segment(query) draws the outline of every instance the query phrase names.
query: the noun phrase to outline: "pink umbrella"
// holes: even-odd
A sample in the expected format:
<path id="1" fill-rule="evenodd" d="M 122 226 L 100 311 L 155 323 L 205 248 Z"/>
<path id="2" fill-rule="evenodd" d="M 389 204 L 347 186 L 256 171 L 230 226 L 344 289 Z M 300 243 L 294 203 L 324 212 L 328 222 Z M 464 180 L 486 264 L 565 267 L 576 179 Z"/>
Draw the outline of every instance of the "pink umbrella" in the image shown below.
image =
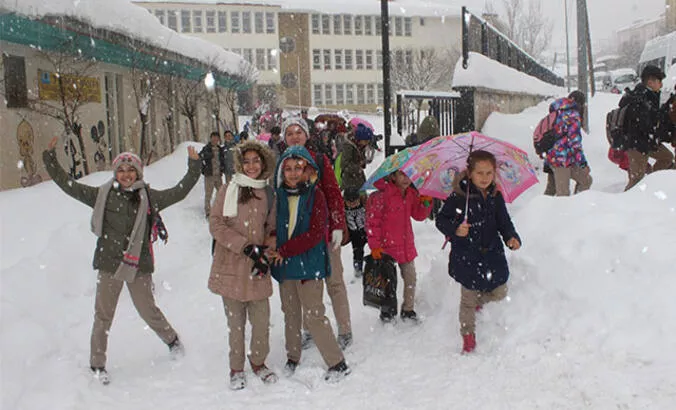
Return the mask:
<path id="1" fill-rule="evenodd" d="M 470 151 L 483 150 L 488 151 L 496 156 L 498 168 L 496 174 L 496 183 L 506 202 L 510 203 L 530 187 L 538 182 L 535 170 L 530 163 L 526 152 L 509 143 L 486 136 L 475 131 L 468 133 L 436 137 L 419 146 L 404 165 L 401 170 L 409 176 L 422 195 L 427 195 L 437 198 L 446 199 L 453 189 L 453 181 L 456 174 L 465 170 Z"/>
<path id="2" fill-rule="evenodd" d="M 271 134 L 269 133 L 261 133 L 263 134 L 258 134 L 256 138 L 260 141 L 267 142 L 270 140 L 271 136 Z"/>
<path id="3" fill-rule="evenodd" d="M 355 118 L 350 119 L 349 124 L 355 129 L 357 128 L 358 124 L 362 124 L 368 128 L 375 132 L 375 129 L 373 125 L 369 122 L 368 121 L 358 117 L 353 117 Z"/>

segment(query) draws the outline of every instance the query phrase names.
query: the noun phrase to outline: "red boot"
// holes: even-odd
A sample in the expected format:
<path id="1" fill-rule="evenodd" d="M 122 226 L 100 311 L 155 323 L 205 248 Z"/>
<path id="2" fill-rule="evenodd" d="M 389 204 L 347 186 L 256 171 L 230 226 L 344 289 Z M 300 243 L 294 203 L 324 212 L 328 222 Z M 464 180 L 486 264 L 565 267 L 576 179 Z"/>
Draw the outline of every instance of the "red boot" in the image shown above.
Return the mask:
<path id="1" fill-rule="evenodd" d="M 476 346 L 476 338 L 474 333 L 471 333 L 463 335 L 463 353 L 470 353 L 475 350 Z"/>

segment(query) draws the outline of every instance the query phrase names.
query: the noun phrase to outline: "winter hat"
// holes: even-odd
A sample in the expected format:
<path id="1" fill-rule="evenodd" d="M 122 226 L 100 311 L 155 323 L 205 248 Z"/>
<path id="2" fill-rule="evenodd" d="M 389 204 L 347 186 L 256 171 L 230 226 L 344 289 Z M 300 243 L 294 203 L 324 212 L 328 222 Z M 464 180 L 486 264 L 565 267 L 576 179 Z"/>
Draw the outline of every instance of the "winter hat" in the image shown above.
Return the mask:
<path id="1" fill-rule="evenodd" d="M 123 152 L 116 156 L 112 163 L 114 176 L 121 165 L 126 164 L 132 166 L 136 171 L 138 180 L 143 180 L 143 164 L 141 159 L 136 155 L 130 152 Z"/>
<path id="2" fill-rule="evenodd" d="M 360 193 L 358 189 L 350 188 L 351 189 L 346 189 L 343 196 L 346 201 L 355 201 L 359 199 L 360 197 Z"/>
<path id="3" fill-rule="evenodd" d="M 358 124 L 355 133 L 355 140 L 360 141 L 367 141 L 372 139 L 373 137 L 373 133 L 370 128 L 369 128 L 362 124 Z"/>
<path id="4" fill-rule="evenodd" d="M 310 134 L 307 122 L 303 118 L 299 117 L 289 117 L 282 123 L 282 136 L 285 138 L 287 128 L 293 125 L 296 125 L 302 128 L 305 133 L 308 139 L 310 138 Z"/>

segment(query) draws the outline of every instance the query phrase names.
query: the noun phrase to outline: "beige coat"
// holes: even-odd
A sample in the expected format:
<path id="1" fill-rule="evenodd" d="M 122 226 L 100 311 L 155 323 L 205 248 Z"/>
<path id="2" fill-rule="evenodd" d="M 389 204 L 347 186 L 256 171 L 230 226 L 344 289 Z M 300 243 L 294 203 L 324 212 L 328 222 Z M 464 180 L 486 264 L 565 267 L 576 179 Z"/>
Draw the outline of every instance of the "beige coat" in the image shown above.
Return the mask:
<path id="1" fill-rule="evenodd" d="M 213 206 L 209 222 L 210 231 L 216 242 L 208 286 L 211 291 L 226 298 L 244 302 L 261 300 L 272 296 L 272 284 L 269 274 L 261 278 L 252 276 L 253 261 L 247 256 L 243 254 L 244 247 L 250 244 L 263 245 L 266 239 L 274 233 L 276 220 L 275 200 L 272 201 L 272 209 L 268 210 L 268 201 L 266 189 L 255 189 L 254 193 L 259 199 L 253 198 L 245 204 L 239 203 L 236 217 L 232 218 L 223 217 L 223 207 L 227 185 L 223 185 L 219 191 Z M 246 152 L 250 144 L 254 144 L 255 150 L 262 150 L 264 160 L 267 165 L 260 178 L 266 180 L 274 169 L 274 156 L 268 148 L 254 142 L 247 142 L 238 150 L 235 164 L 237 172 L 241 172 L 241 152 Z"/>

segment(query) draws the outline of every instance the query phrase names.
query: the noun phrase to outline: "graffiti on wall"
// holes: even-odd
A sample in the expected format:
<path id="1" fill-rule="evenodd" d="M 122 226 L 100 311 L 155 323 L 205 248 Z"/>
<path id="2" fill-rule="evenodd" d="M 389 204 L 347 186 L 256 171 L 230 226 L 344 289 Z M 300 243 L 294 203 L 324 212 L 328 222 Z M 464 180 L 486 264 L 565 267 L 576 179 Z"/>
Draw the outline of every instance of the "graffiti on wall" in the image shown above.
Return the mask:
<path id="1" fill-rule="evenodd" d="M 99 120 L 96 126 L 92 126 L 90 131 L 90 135 L 92 139 L 97 145 L 97 150 L 94 155 L 94 159 L 96 166 L 97 171 L 101 171 L 105 170 L 106 166 L 106 158 L 107 146 L 105 137 L 105 126 L 103 121 Z"/>
<path id="2" fill-rule="evenodd" d="M 26 120 L 22 120 L 17 127 L 17 141 L 20 159 L 19 164 L 21 171 L 20 183 L 22 187 L 26 187 L 34 185 L 42 181 L 42 177 L 37 172 L 35 161 L 33 157 L 34 153 L 34 135 L 32 127 Z"/>

